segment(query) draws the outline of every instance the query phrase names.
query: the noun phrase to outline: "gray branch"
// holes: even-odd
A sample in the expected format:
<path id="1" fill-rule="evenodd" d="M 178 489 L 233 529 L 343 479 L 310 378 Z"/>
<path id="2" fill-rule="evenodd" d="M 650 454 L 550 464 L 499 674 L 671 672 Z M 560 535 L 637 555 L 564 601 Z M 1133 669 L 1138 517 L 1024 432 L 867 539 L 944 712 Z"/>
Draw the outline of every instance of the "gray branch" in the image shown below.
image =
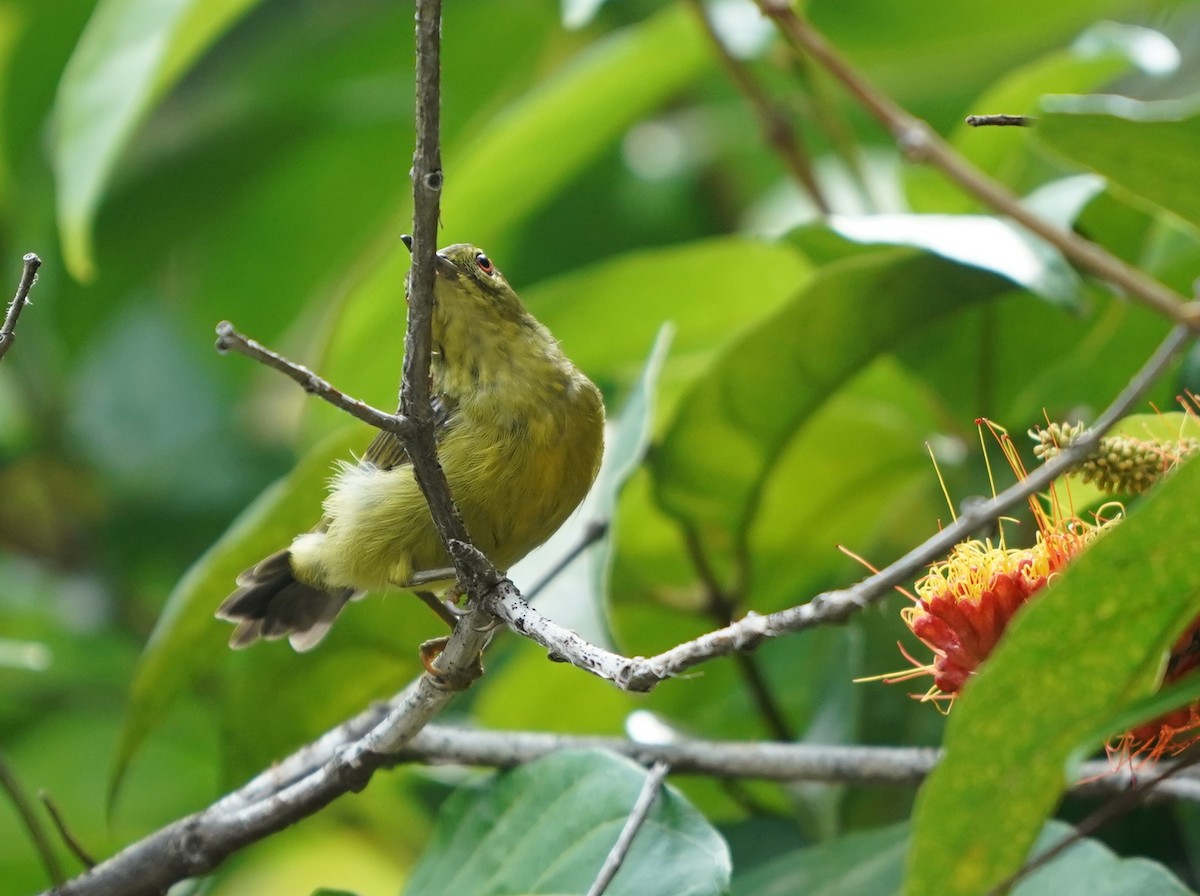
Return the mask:
<path id="1" fill-rule="evenodd" d="M 37 279 L 37 273 L 42 263 L 38 255 L 28 252 L 23 258 L 23 269 L 16 293 L 8 308 L 3 324 L 0 324 L 0 360 L 7 353 L 15 339 L 15 329 L 20 316 L 25 306 L 30 303 L 28 298 L 31 290 Z"/>
<path id="2" fill-rule="evenodd" d="M 619 835 L 588 892 L 588 896 L 602 896 L 620 869 L 632 845 L 637 833 L 646 819 L 660 791 L 669 770 L 669 765 L 661 760 L 654 764 L 647 775 L 642 788 Z"/>

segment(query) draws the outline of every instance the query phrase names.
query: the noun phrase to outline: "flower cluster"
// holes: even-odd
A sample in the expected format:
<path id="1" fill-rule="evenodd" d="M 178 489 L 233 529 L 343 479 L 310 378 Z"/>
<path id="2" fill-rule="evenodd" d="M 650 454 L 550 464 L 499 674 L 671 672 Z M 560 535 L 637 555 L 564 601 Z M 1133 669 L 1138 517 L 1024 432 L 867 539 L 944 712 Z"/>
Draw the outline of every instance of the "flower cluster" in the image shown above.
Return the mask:
<path id="1" fill-rule="evenodd" d="M 1075 520 L 1041 530 L 1033 547 L 1017 549 L 993 545 L 990 541 L 970 540 L 957 545 L 947 561 L 936 565 L 915 586 L 915 603 L 902 611 L 903 619 L 913 633 L 935 652 L 935 660 L 910 672 L 933 674 L 934 686 L 925 696 L 931 699 L 956 696 L 976 669 L 990 654 L 1016 612 L 1058 572 L 1115 520 L 1098 525 Z"/>
<path id="2" fill-rule="evenodd" d="M 1103 438 L 1097 449 L 1083 459 L 1077 470 L 1084 483 L 1094 482 L 1098 488 L 1107 493 L 1133 495 L 1142 494 L 1159 481 L 1183 458 L 1200 450 L 1200 438 L 1181 438 L 1172 440 L 1131 438 L 1122 434 Z M 1048 460 L 1070 445 L 1084 432 L 1083 423 L 1073 426 L 1051 422 L 1047 428 L 1029 432 L 1037 443 L 1033 451 L 1042 461 Z"/>
<path id="3" fill-rule="evenodd" d="M 1078 555 L 1122 519 L 1121 505 L 1108 504 L 1092 523 L 1065 511 L 1052 485 L 1049 495 L 1029 500 L 1038 530 L 1033 546 L 1011 549 L 1004 541 L 971 539 L 957 544 L 946 560 L 931 567 L 909 596 L 913 603 L 900 612 L 908 628 L 934 653 L 931 661 L 921 662 L 904 653 L 914 668 L 883 678 L 891 683 L 931 675 L 934 683 L 920 698 L 949 705 L 995 648 L 1014 616 Z M 1171 441 L 1139 440 L 1118 436 L 1102 440 L 1100 449 L 1089 456 L 1081 467 L 1084 481 L 1095 481 L 1103 491 L 1137 495 L 1171 471 L 1181 458 L 1200 449 L 1200 440 L 1186 437 Z M 1117 761 L 1175 755 L 1200 741 L 1200 700 L 1126 732 L 1108 745 L 1109 754 Z M 1171 685 L 1200 667 L 1200 621 L 1199 617 L 1172 647 L 1161 686 Z M 1039 443 L 1034 453 L 1046 460 L 1081 436 L 1084 427 L 1050 424 L 1046 429 L 1029 433 Z M 1026 474 L 1009 437 L 996 425 L 983 421 L 995 436 L 1015 473 L 1022 478 Z"/>

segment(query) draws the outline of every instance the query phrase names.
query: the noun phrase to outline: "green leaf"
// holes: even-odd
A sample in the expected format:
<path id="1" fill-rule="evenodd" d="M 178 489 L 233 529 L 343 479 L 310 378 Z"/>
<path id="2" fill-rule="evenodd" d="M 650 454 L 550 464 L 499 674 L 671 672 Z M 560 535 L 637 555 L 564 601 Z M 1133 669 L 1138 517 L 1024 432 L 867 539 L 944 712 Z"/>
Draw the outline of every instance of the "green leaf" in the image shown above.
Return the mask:
<path id="1" fill-rule="evenodd" d="M 947 896 L 982 893 L 1012 873 L 1026 856 L 1040 826 L 1065 788 L 1069 766 L 1086 750 L 1095 749 L 1094 731 L 1156 688 L 1164 652 L 1200 609 L 1200 570 L 1189 551 L 1178 549 L 1200 536 L 1200 463 L 1186 463 L 1133 510 L 1129 517 L 1074 561 L 1054 584 L 1015 619 L 998 648 L 955 705 L 945 734 L 946 757 L 919 794 L 908 893 Z"/>
<path id="2" fill-rule="evenodd" d="M 1195 226 L 1200 225 L 1200 195 L 1195 190 L 1179 188 L 1181 184 L 1195 183 L 1200 174 L 1200 161 L 1193 150 L 1200 139 L 1200 99 L 1194 96 L 1183 100 L 1142 102 L 1119 96 L 1060 96 L 1045 98 L 1036 133 L 1039 139 L 1047 146 L 1081 166 L 1097 172 L 1130 196 L 1131 200 L 1166 210 Z"/>
<path id="3" fill-rule="evenodd" d="M 910 827 L 907 823 L 885 828 L 855 833 L 820 845 L 784 854 L 746 873 L 733 877 L 733 896 L 789 896 L 802 893 L 806 896 L 893 896 L 899 891 Z M 1193 893 L 1162 865 L 1140 858 L 1125 859 L 1095 840 L 1084 838 L 1015 886 L 1011 896 L 1124 896 L 1137 893 L 1159 896 L 1183 896 Z M 1062 822 L 1050 821 L 1042 831 L 1034 852 L 1043 852 L 1074 833 L 1074 828 Z"/>
<path id="4" fill-rule="evenodd" d="M 1041 97 L 1050 93 L 1087 93 L 1135 67 L 1149 73 L 1161 74 L 1178 64 L 1179 54 L 1169 39 L 1158 32 L 1142 27 L 1107 21 L 1092 25 L 1066 49 L 1057 49 L 1009 72 L 972 101 L 967 111 L 972 114 L 996 113 L 1033 114 Z M 957 151 L 988 175 L 1022 192 L 1036 175 L 1034 159 L 1029 150 L 1032 134 L 1025 128 L 973 127 L 961 120 L 947 138 Z M 979 202 L 926 166 L 905 169 L 906 192 L 917 211 L 964 212 L 979 209 Z"/>
<path id="5" fill-rule="evenodd" d="M 981 215 L 901 214 L 897 213 L 857 216 L 835 215 L 829 218 L 828 227 L 849 240 L 866 245 L 904 245 L 924 249 L 951 260 L 997 273 L 1038 294 L 1064 305 L 1077 305 L 1081 290 L 1079 277 L 1058 252 L 1023 229 L 1000 218 Z M 1099 186 L 1092 182 L 1092 196 Z"/>
<path id="6" fill-rule="evenodd" d="M 91 231 L 93 218 L 120 155 L 134 131 L 152 107 L 203 51 L 259 0 L 102 0 L 95 10 L 64 73 L 56 99 L 54 157 L 60 237 L 67 266 L 78 279 L 90 279 L 95 273 Z"/>
<path id="7" fill-rule="evenodd" d="M 129 700 L 110 776 L 110 801 L 114 797 L 130 761 L 150 731 L 162 721 L 174 701 L 184 689 L 210 672 L 227 653 L 228 625 L 212 618 L 217 606 L 233 589 L 236 576 L 263 556 L 287 545 L 305 526 L 319 520 L 321 496 L 335 459 L 348 456 L 351 448 L 361 446 L 366 440 L 362 426 L 343 429 L 315 447 L 288 475 L 262 493 L 191 568 L 172 591 L 143 652 L 130 685 Z"/>
<path id="8" fill-rule="evenodd" d="M 743 874 L 734 875 L 732 896 L 792 896 L 797 893 L 806 896 L 895 896 L 901 884 L 905 851 L 908 843 L 908 827 L 907 823 L 880 829 L 854 833 L 817 846 L 785 853 Z"/>
<path id="9" fill-rule="evenodd" d="M 951 0 L 933 0 L 921 4 L 920 11 L 884 0 L 862 0 L 850 5 L 831 0 L 808 0 L 806 8 L 831 41 L 901 102 L 926 103 L 950 94 L 956 101 L 955 108 L 961 108 L 961 90 L 977 92 L 976 84 L 987 83 L 1036 48 L 1060 45 L 1099 19 L 1116 16 L 1129 5 L 1123 0 L 1062 0 L 1052 3 L 1036 0 L 964 4 Z M 924 65 L 914 68 L 912 59 L 921 58 Z"/>
<path id="10" fill-rule="evenodd" d="M 1005 292 L 1011 285 L 1002 278 L 931 256 L 903 250 L 880 250 L 825 265 L 799 295 L 738 340 L 693 385 L 652 459 L 657 497 L 663 507 L 697 535 L 710 561 L 726 567 L 739 552 L 760 500 L 762 490 L 785 445 L 829 395 L 879 353 L 892 348 L 932 320 Z"/>
<path id="11" fill-rule="evenodd" d="M 406 896 L 468 892 L 474 896 L 583 893 L 592 884 L 647 779 L 645 770 L 629 760 L 600 751 L 560 752 L 490 779 L 481 789 L 462 787 L 443 805 L 430 845 L 410 877 Z M 726 843 L 707 821 L 670 786 L 663 787 L 606 896 L 683 896 L 724 893 L 729 881 L 730 859 Z"/>
<path id="12" fill-rule="evenodd" d="M 1013 890 L 1013 896 L 1126 896 L 1130 894 L 1153 894 L 1157 896 L 1187 896 L 1194 893 L 1163 866 L 1143 858 L 1123 858 L 1098 841 L 1085 838 L 1073 845 L 1043 868 L 1033 873 Z M 1035 855 L 1053 847 L 1076 832 L 1069 824 L 1051 820 L 1043 829 L 1034 850 Z"/>

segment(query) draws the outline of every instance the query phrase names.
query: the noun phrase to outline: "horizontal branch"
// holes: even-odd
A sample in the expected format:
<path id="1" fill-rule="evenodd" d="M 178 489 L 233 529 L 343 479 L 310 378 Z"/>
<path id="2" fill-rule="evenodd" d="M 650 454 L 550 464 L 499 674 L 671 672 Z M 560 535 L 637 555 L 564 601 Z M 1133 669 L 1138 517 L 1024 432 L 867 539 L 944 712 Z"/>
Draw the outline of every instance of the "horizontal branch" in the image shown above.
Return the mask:
<path id="1" fill-rule="evenodd" d="M 940 759 L 941 751 L 933 748 L 878 747 L 767 742 L 718 741 L 683 738 L 660 744 L 641 743 L 618 737 L 598 737 L 530 732 L 499 732 L 431 724 L 412 740 L 395 758 L 429 763 L 509 768 L 523 765 L 559 751 L 571 749 L 602 749 L 623 755 L 647 767 L 662 762 L 674 773 L 777 781 L 841 783 L 860 786 L 877 785 L 915 786 L 925 779 Z M 1173 766 L 1140 765 L 1135 771 L 1125 766 L 1115 770 L 1107 761 L 1089 761 L 1080 765 L 1078 778 L 1068 791 L 1075 795 L 1095 795 L 1145 789 Z M 1200 779 L 1187 775 L 1166 779 L 1152 788 L 1159 796 L 1195 802 L 1200 801 Z"/>
<path id="2" fill-rule="evenodd" d="M 647 766 L 664 762 L 674 773 L 793 782 L 806 781 L 868 785 L 916 786 L 931 772 L 941 755 L 935 749 L 693 740 L 684 738 L 661 744 L 641 743 L 617 737 L 594 737 L 528 732 L 495 732 L 430 724 L 386 752 L 374 752 L 383 745 L 379 734 L 396 716 L 407 716 L 431 680 L 426 676 L 389 705 L 376 707 L 331 731 L 208 808 L 170 824 L 44 896 L 151 896 L 179 881 L 211 871 L 227 854 L 297 821 L 345 793 L 362 789 L 376 770 L 411 761 L 506 768 L 522 765 L 561 750 L 592 748 L 608 749 Z M 1149 788 L 1161 771 L 1151 764 L 1114 770 L 1105 761 L 1082 764 L 1079 779 L 1069 790 L 1073 794 L 1097 795 Z M 1153 787 L 1158 797 L 1200 802 L 1200 779 L 1182 775 Z"/>
<path id="3" fill-rule="evenodd" d="M 1030 127 L 1036 123 L 1036 118 L 1031 116 L 1000 114 L 966 116 L 965 123 L 973 127 Z"/>

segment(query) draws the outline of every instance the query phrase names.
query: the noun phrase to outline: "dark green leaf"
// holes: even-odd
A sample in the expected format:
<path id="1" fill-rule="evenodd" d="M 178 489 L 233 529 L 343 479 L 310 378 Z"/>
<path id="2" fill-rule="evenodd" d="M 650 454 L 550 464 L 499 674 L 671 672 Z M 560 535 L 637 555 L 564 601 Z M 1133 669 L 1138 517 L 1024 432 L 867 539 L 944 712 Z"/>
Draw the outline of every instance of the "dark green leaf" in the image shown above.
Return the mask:
<path id="1" fill-rule="evenodd" d="M 110 795 L 115 793 L 132 757 L 149 732 L 158 725 L 181 692 L 213 669 L 227 654 L 228 625 L 212 618 L 218 604 L 233 590 L 235 577 L 263 556 L 287 545 L 296 534 L 319 519 L 321 496 L 335 459 L 348 456 L 351 447 L 366 442 L 362 428 L 355 427 L 339 432 L 313 449 L 287 477 L 271 486 L 234 522 L 224 535 L 191 568 L 170 595 L 142 655 L 130 687 L 129 702 L 110 778 Z"/>
<path id="2" fill-rule="evenodd" d="M 726 570 L 746 538 L 765 484 L 784 446 L 828 396 L 879 353 L 896 347 L 904 338 L 935 319 L 1000 294 L 1010 287 L 1007 280 L 936 257 L 886 249 L 826 265 L 797 297 L 730 346 L 721 359 L 699 378 L 685 397 L 672 424 L 652 458 L 658 499 L 668 511 L 696 533 L 710 562 L 719 562 Z"/>
<path id="3" fill-rule="evenodd" d="M 823 844 L 787 853 L 744 874 L 734 876 L 733 896 L 844 896 L 894 896 L 899 893 L 909 835 L 908 823 L 887 828 L 851 834 Z M 1125 896 L 1129 894 L 1154 894 L 1158 896 L 1184 896 L 1193 892 L 1161 865 L 1142 859 L 1123 859 L 1098 842 L 1085 837 L 1015 887 L 1012 896 Z M 1050 848 L 1075 832 L 1070 825 L 1052 821 L 1042 830 L 1034 854 Z"/>
<path id="4" fill-rule="evenodd" d="M 953 708 L 945 738 L 946 758 L 921 790 L 917 808 L 909 890 L 910 894 L 977 894 L 1000 882 L 1024 860 L 1040 826 L 1063 791 L 1071 762 L 1097 746 L 1093 735 L 1106 719 L 1113 720 L 1156 687 L 1164 652 L 1200 607 L 1200 569 L 1189 552 L 1178 549 L 1200 536 L 1200 463 L 1186 463 L 1117 526 L 1072 563 L 1048 591 L 1015 619 L 998 648 Z"/>
<path id="5" fill-rule="evenodd" d="M 1078 164 L 1099 173 L 1138 201 L 1167 210 L 1196 226 L 1200 224 L 1200 193 L 1179 186 L 1194 183 L 1200 175 L 1200 161 L 1193 150 L 1200 139 L 1200 116 L 1196 99 L 1147 103 L 1118 96 L 1063 96 L 1046 98 L 1037 129 L 1038 138 L 1048 146 Z"/>
<path id="6" fill-rule="evenodd" d="M 734 875 L 732 896 L 850 896 L 896 896 L 901 885 L 905 851 L 908 841 L 908 824 L 851 834 L 820 845 L 783 854 L 744 874 Z"/>
<path id="7" fill-rule="evenodd" d="M 483 896 L 582 893 L 588 890 L 625 823 L 647 777 L 644 769 L 628 760 L 600 751 L 561 752 L 492 778 L 480 788 L 463 787 L 443 806 L 429 847 L 410 878 L 406 896 L 461 893 Z M 731 873 L 728 849 L 718 833 L 672 787 L 664 786 L 606 896 L 683 896 L 724 893 Z"/>
<path id="8" fill-rule="evenodd" d="M 91 236 L 92 220 L 118 157 L 147 111 L 222 32 L 260 0 L 103 0 L 98 5 L 63 75 L 56 103 L 55 158 L 60 236 L 67 265 L 76 277 L 88 280 L 94 273 Z"/>

